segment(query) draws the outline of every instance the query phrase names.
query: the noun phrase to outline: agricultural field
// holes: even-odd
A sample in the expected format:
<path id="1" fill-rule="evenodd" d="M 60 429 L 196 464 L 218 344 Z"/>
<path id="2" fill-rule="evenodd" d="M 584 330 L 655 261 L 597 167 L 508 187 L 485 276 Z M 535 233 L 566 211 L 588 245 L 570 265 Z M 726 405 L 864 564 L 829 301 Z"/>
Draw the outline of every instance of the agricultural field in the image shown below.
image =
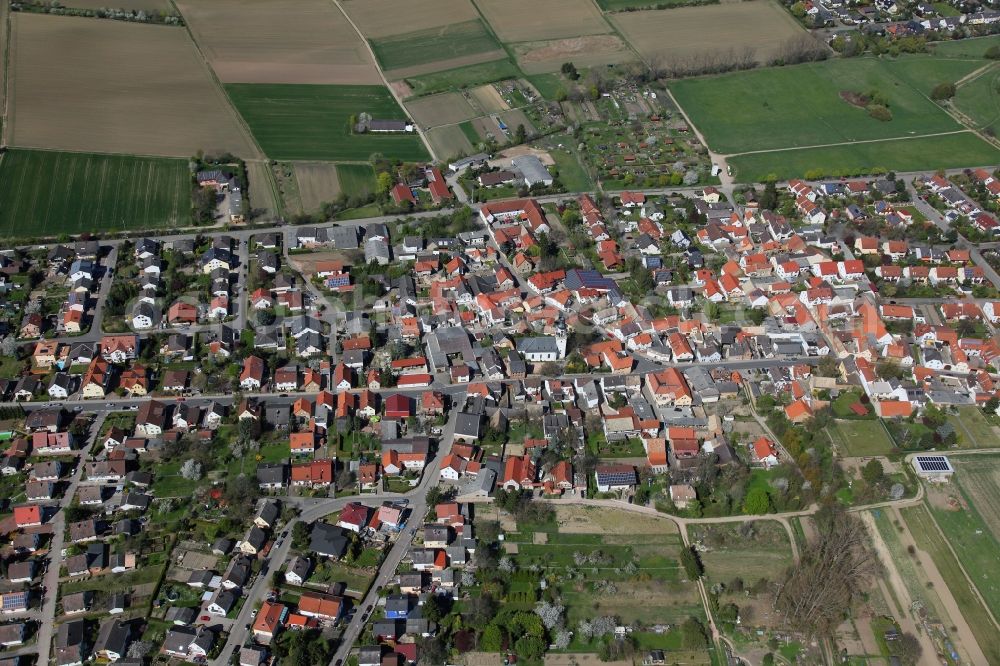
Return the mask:
<path id="1" fill-rule="evenodd" d="M 976 69 L 976 62 L 926 58 L 909 58 L 904 64 L 872 58 L 843 59 L 684 80 L 671 85 L 671 90 L 680 105 L 694 120 L 712 149 L 727 154 L 796 147 L 825 145 L 954 131 L 961 128 L 948 114 L 925 96 L 925 91 L 911 84 L 915 66 L 926 65 L 926 77 L 937 81 Z M 871 90 L 886 98 L 893 119 L 885 122 L 874 119 L 865 110 L 846 101 L 841 95 L 857 94 L 868 95 Z M 733 100 L 740 100 L 740 114 L 731 114 Z"/>
<path id="2" fill-rule="evenodd" d="M 186 160 L 10 149 L 0 158 L 0 232 L 4 237 L 49 236 L 106 230 L 170 229 L 190 225 L 191 178 Z"/>
<path id="3" fill-rule="evenodd" d="M 9 18 L 13 29 L 9 67 L 8 140 L 11 146 L 73 151 L 187 157 L 202 149 L 207 153 L 229 152 L 249 159 L 259 154 L 183 28 L 17 12 Z"/>
<path id="4" fill-rule="evenodd" d="M 480 115 L 461 92 L 449 92 L 436 95 L 418 98 L 407 102 L 404 105 L 412 120 L 423 128 L 428 129 L 440 125 L 448 125 L 462 122 Z"/>
<path id="5" fill-rule="evenodd" d="M 293 167 L 302 207 L 305 212 L 314 212 L 319 211 L 322 204 L 334 200 L 341 190 L 337 169 L 337 165 L 327 162 L 296 162 Z"/>
<path id="6" fill-rule="evenodd" d="M 981 410 L 975 407 L 960 407 L 958 416 L 949 415 L 948 420 L 955 428 L 960 437 L 960 447 L 965 448 L 993 448 L 1000 447 L 1000 438 L 997 433 L 997 429 L 986 419 Z"/>
<path id="7" fill-rule="evenodd" d="M 617 13 L 607 17 L 644 60 L 661 59 L 667 62 L 683 62 L 693 57 L 719 51 L 720 47 L 740 52 L 747 48 L 752 49 L 758 60 L 764 62 L 774 57 L 783 42 L 806 33 L 783 7 L 768 0 L 750 0 L 745 2 L 674 8 L 668 11 L 660 10 Z M 711 26 L 711 39 L 706 39 L 705 26 Z"/>
<path id="8" fill-rule="evenodd" d="M 420 74 L 403 77 L 409 90 L 405 97 L 418 96 L 447 91 L 451 91 L 518 77 L 520 73 L 516 66 L 507 58 L 478 63 L 443 71 L 424 74 Z"/>
<path id="9" fill-rule="evenodd" d="M 502 42 L 525 42 L 557 39 L 612 32 L 598 8 L 589 0 L 547 0 L 543 4 L 533 0 L 479 0 L 476 5 Z"/>
<path id="10" fill-rule="evenodd" d="M 592 67 L 602 65 L 615 64 L 636 59 L 635 55 L 618 36 L 605 34 L 573 37 L 552 40 L 516 43 L 512 45 L 518 64 L 527 75 L 557 72 L 563 63 L 570 61 L 579 67 Z"/>
<path id="11" fill-rule="evenodd" d="M 247 162 L 247 169 L 249 192 L 249 199 L 252 217 L 267 220 L 276 220 L 280 215 L 280 208 L 275 192 L 268 164 L 264 161 Z"/>
<path id="12" fill-rule="evenodd" d="M 846 456 L 853 457 L 878 456 L 888 455 L 894 447 L 893 443 L 879 420 L 834 420 L 828 428 L 828 432 L 832 441 L 842 448 Z"/>
<path id="13" fill-rule="evenodd" d="M 913 536 L 919 549 L 926 552 L 933 560 L 947 588 L 954 598 L 965 620 L 990 663 L 1000 663 L 1000 635 L 986 609 L 974 593 L 947 541 L 942 537 L 928 509 L 923 506 L 902 509 L 900 512 Z"/>
<path id="14" fill-rule="evenodd" d="M 952 103 L 957 110 L 969 118 L 976 128 L 996 133 L 1000 119 L 1000 69 L 995 65 L 983 73 L 960 84 L 953 99 Z"/>
<path id="15" fill-rule="evenodd" d="M 470 0 L 409 0 L 406 4 L 406 11 L 400 11 L 399 0 L 344 0 L 341 5 L 367 39 L 377 39 L 389 36 L 441 27 L 478 19 L 479 15 Z"/>
<path id="16" fill-rule="evenodd" d="M 829 176 L 871 173 L 874 168 L 902 171 L 946 169 L 993 165 L 1000 161 L 1000 151 L 970 132 L 961 132 L 947 135 L 870 142 L 800 150 L 780 150 L 741 155 L 726 159 L 739 182 L 759 182 L 772 177 L 783 179 L 800 177 L 811 171 Z"/>
<path id="17" fill-rule="evenodd" d="M 481 20 L 468 21 L 370 40 L 371 45 L 380 66 L 386 71 L 407 69 L 435 63 L 434 71 L 454 68 L 449 61 L 475 56 L 480 56 L 492 60 L 504 55 L 500 47 Z"/>
<path id="18" fill-rule="evenodd" d="M 690 541 L 701 543 L 705 550 L 700 553 L 706 576 L 712 583 L 719 582 L 725 583 L 739 577 L 749 586 L 763 578 L 775 581 L 793 561 L 791 546 L 786 530 L 776 521 L 754 521 L 750 530 L 737 524 L 703 525 L 690 525 L 688 535 Z"/>
<path id="19" fill-rule="evenodd" d="M 475 107 L 485 114 L 503 112 L 511 108 L 495 85 L 483 85 L 469 91 L 469 97 L 474 103 Z"/>
<path id="20" fill-rule="evenodd" d="M 380 84 L 381 79 L 365 43 L 333 3 L 322 0 L 297 0 L 293 11 L 287 6 L 265 0 L 219 0 L 208 3 L 195 0 L 180 0 L 177 4 L 201 50 L 222 82 L 229 83 Z"/>
<path id="21" fill-rule="evenodd" d="M 337 177 L 341 190 L 349 196 L 357 196 L 366 197 L 375 191 L 375 176 L 372 167 L 366 164 L 338 164 L 337 169 Z"/>
<path id="22" fill-rule="evenodd" d="M 397 134 L 355 134 L 349 120 L 361 113 L 368 113 L 378 119 L 404 119 L 406 115 L 383 86 L 331 86 L 280 84 L 231 84 L 226 86 L 227 92 L 268 157 L 278 160 L 319 161 L 367 161 L 372 153 L 381 153 L 390 158 L 411 161 L 425 160 L 429 157 L 417 133 Z"/>
<path id="23" fill-rule="evenodd" d="M 1000 578 L 996 570 L 996 554 L 1000 546 L 1000 456 L 994 455 L 952 456 L 956 473 L 953 479 L 953 487 L 948 487 L 949 503 L 935 501 L 935 497 L 928 497 L 931 513 L 994 617 L 1000 616 Z"/>
<path id="24" fill-rule="evenodd" d="M 473 142 L 463 130 L 464 122 L 462 126 L 454 125 L 438 127 L 431 130 L 426 133 L 427 138 L 433 147 L 436 154 L 443 157 L 454 156 L 474 153 L 475 149 Z M 474 140 L 477 145 L 479 140 L 478 134 Z"/>

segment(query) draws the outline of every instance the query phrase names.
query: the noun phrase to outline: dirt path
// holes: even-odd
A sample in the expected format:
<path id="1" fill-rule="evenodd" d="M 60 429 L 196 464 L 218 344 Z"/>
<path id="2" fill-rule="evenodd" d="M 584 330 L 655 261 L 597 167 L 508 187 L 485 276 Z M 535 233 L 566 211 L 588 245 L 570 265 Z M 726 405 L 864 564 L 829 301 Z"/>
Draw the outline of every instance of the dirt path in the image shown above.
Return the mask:
<path id="1" fill-rule="evenodd" d="M 875 549 L 887 572 L 889 581 L 898 595 L 894 598 L 891 594 L 884 593 L 888 605 L 894 609 L 894 616 L 903 631 L 911 633 L 917 637 L 923 649 L 921 660 L 917 663 L 923 666 L 932 666 L 937 663 L 935 657 L 937 650 L 933 642 L 925 632 L 918 630 L 909 612 L 912 602 L 907 589 L 901 578 L 891 554 L 876 526 L 872 516 L 868 511 L 860 514 L 872 538 Z M 895 598 L 898 598 L 905 608 L 895 608 Z M 973 663 L 987 663 L 984 661 L 973 661 Z"/>
<path id="2" fill-rule="evenodd" d="M 960 644 L 957 648 L 965 652 L 971 662 L 975 664 L 984 664 L 988 662 L 951 592 L 940 573 L 930 554 L 920 549 L 915 540 L 906 521 L 898 510 L 894 508 L 890 511 L 894 521 L 898 520 L 904 529 L 900 534 L 901 543 L 908 549 L 912 544 L 920 560 L 920 568 L 931 583 L 941 602 L 955 627 Z"/>

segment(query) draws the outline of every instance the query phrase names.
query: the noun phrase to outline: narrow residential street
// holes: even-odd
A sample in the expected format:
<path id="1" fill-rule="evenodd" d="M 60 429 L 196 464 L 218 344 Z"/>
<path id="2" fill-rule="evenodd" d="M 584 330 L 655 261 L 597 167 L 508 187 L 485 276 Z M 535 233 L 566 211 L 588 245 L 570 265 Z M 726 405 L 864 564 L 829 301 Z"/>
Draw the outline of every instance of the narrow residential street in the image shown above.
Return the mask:
<path id="1" fill-rule="evenodd" d="M 52 641 L 56 615 L 58 586 L 63 559 L 62 551 L 65 546 L 64 536 L 66 529 L 66 509 L 71 505 L 84 471 L 84 463 L 90 448 L 94 444 L 106 417 L 106 413 L 100 413 L 92 424 L 89 435 L 83 444 L 76 465 L 76 470 L 70 479 L 64 494 L 58 504 L 57 512 L 50 522 L 53 530 L 49 552 L 50 556 L 43 584 L 44 595 L 41 612 L 40 625 L 37 637 L 38 664 L 48 664 Z"/>

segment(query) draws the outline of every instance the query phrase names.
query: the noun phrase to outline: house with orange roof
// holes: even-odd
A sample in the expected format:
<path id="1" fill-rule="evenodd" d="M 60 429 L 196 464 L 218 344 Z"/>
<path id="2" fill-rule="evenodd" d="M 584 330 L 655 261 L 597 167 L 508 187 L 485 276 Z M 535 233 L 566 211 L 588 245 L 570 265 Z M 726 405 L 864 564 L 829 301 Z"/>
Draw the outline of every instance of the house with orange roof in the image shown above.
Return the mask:
<path id="1" fill-rule="evenodd" d="M 803 399 L 799 399 L 786 406 L 784 410 L 787 418 L 793 423 L 802 423 L 812 418 L 813 414 L 812 410 L 808 403 Z"/>
<path id="2" fill-rule="evenodd" d="M 335 624 L 340 621 L 343 615 L 345 606 L 341 597 L 309 592 L 305 592 L 300 597 L 298 603 L 298 610 L 299 614 L 324 622 Z"/>
<path id="3" fill-rule="evenodd" d="M 288 607 L 278 602 L 265 601 L 257 613 L 252 628 L 255 640 L 260 643 L 267 645 L 274 639 L 283 627 L 289 613 Z"/>
<path id="4" fill-rule="evenodd" d="M 667 441 L 663 438 L 643 438 L 643 443 L 647 458 L 647 463 L 654 473 L 666 473 L 669 469 L 669 463 L 667 455 Z"/>
<path id="5" fill-rule="evenodd" d="M 506 459 L 499 485 L 506 490 L 520 490 L 524 488 L 530 488 L 534 486 L 537 471 L 534 463 L 528 455 L 521 456 L 510 456 Z"/>
<path id="6" fill-rule="evenodd" d="M 913 413 L 913 406 L 909 401 L 897 400 L 883 400 L 874 402 L 876 411 L 881 418 L 898 418 L 900 419 L 907 418 Z"/>
<path id="7" fill-rule="evenodd" d="M 688 406 L 692 404 L 693 396 L 690 388 L 686 380 L 679 370 L 671 367 L 657 373 L 649 373 L 645 376 L 647 391 L 658 405 L 671 405 Z"/>
<path id="8" fill-rule="evenodd" d="M 769 468 L 779 463 L 777 448 L 772 440 L 762 436 L 754 441 L 751 446 L 752 458 L 755 462 L 767 468 Z"/>

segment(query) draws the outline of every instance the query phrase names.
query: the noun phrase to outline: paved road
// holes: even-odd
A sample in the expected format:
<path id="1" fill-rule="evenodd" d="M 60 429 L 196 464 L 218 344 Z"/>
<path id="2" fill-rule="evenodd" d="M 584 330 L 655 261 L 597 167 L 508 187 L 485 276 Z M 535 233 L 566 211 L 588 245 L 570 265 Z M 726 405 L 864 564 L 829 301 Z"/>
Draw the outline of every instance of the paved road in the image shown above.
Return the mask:
<path id="1" fill-rule="evenodd" d="M 300 506 L 300 515 L 286 526 L 276 537 L 276 541 L 267 558 L 268 571 L 259 575 L 249 590 L 245 590 L 246 601 L 233 624 L 228 640 L 218 658 L 209 663 L 213 666 L 224 666 L 228 664 L 234 652 L 245 643 L 250 633 L 246 626 L 251 622 L 252 611 L 271 587 L 271 577 L 274 571 L 279 570 L 287 559 L 291 546 L 291 533 L 296 522 L 312 523 L 343 508 L 348 502 L 361 501 L 368 505 L 376 505 L 384 501 L 407 499 L 410 512 L 409 523 L 415 526 L 421 525 L 427 510 L 426 497 L 428 491 L 438 484 L 441 462 L 450 450 L 459 409 L 453 409 L 439 441 L 439 449 L 424 471 L 420 484 L 408 493 L 383 493 L 345 496 L 329 499 L 286 497 L 280 498 L 284 503 Z M 345 659 L 364 625 L 364 610 L 378 599 L 378 589 L 387 584 L 394 575 L 399 564 L 408 551 L 413 535 L 412 527 L 400 534 L 383 561 L 367 595 L 357 604 L 356 609 L 344 630 L 335 658 Z M 465 396 L 456 396 L 456 400 L 462 401 Z"/>
<path id="2" fill-rule="evenodd" d="M 96 440 L 105 419 L 105 414 L 100 414 L 94 421 L 85 445 L 76 463 L 77 467 L 58 505 L 56 514 L 50 522 L 53 532 L 49 553 L 48 566 L 43 581 L 43 587 L 45 594 L 41 610 L 40 625 L 37 638 L 38 659 L 36 663 L 43 665 L 48 664 L 52 642 L 56 609 L 56 601 L 61 567 L 63 562 L 62 551 L 64 547 L 64 536 L 66 527 L 65 510 L 71 503 L 83 475 L 86 453 Z"/>

